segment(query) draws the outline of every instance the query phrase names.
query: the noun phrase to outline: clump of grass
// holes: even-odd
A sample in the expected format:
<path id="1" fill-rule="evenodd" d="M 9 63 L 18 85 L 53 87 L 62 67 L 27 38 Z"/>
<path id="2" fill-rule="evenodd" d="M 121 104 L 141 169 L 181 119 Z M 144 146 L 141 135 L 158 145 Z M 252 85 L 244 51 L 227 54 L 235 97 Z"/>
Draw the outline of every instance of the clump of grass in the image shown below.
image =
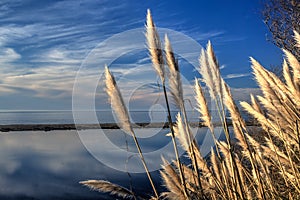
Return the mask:
<path id="1" fill-rule="evenodd" d="M 161 49 L 161 42 L 157 32 L 149 10 L 148 9 L 147 19 L 146 34 L 149 52 L 155 69 L 161 79 L 169 115 L 168 116 L 176 158 L 174 162 L 168 163 L 164 158 L 161 173 L 162 180 L 167 191 L 159 195 L 157 193 L 133 130 L 130 124 L 128 113 L 113 77 L 106 67 L 106 79 L 107 91 L 111 99 L 112 105 L 117 114 L 122 128 L 133 136 L 140 154 L 140 157 L 153 189 L 154 195 L 153 199 L 233 199 L 300 199 L 300 193 L 300 123 L 300 63 L 293 54 L 283 49 L 286 57 L 283 63 L 283 73 L 284 81 L 280 80 L 277 76 L 263 67 L 254 58 L 250 58 L 254 76 L 262 92 L 261 96 L 250 96 L 251 103 L 241 102 L 241 106 L 256 120 L 263 130 L 257 133 L 250 133 L 231 94 L 230 89 L 221 76 L 218 62 L 211 43 L 208 42 L 206 49 L 201 50 L 199 61 L 200 66 L 199 71 L 202 77 L 201 81 L 208 87 L 210 96 L 215 102 L 226 138 L 226 141 L 218 141 L 214 134 L 215 129 L 200 82 L 195 78 L 195 95 L 200 118 L 210 131 L 215 142 L 215 149 L 211 148 L 210 156 L 206 159 L 202 157 L 198 144 L 194 138 L 186 114 L 179 67 L 167 35 L 165 39 L 165 55 Z M 102 192 L 106 192 L 126 198 L 136 198 L 133 192 L 122 187 L 106 181 L 91 181 L 80 182 Z M 177 115 L 176 124 L 174 125 L 171 117 L 167 90 L 164 63 L 168 64 L 170 90 L 173 98 L 180 111 Z M 185 165 L 180 162 L 177 147 L 177 139 L 186 152 L 192 165 Z M 229 132 L 229 126 L 226 118 L 225 109 L 229 110 L 233 132 Z M 300 35 L 295 31 L 295 39 L 297 43 L 297 48 L 300 48 Z"/>

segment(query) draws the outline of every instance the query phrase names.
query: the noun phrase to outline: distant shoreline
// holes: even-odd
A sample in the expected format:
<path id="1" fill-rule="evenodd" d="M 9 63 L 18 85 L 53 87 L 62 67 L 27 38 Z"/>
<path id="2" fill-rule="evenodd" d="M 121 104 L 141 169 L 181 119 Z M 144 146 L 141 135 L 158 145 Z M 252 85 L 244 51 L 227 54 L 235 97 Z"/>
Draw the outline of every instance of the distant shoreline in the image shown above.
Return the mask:
<path id="1" fill-rule="evenodd" d="M 48 132 L 46 131 L 63 130 L 77 130 L 98 129 L 120 129 L 120 128 L 117 123 L 104 123 L 100 124 L 49 124 L 16 124 L 4 125 L 0 125 L 0 132 L 21 131 L 43 131 Z M 133 129 L 134 128 L 169 128 L 169 123 L 158 122 L 156 123 L 136 123 L 132 124 Z M 200 122 L 193 122 L 189 123 L 191 127 L 204 127 L 202 123 Z M 252 126 L 255 124 L 248 122 L 250 123 L 247 123 L 248 126 Z M 214 124 L 217 126 L 221 126 L 221 124 Z M 227 125 L 231 125 L 230 121 Z"/>
<path id="2" fill-rule="evenodd" d="M 50 124 L 16 124 L 4 125 L 0 125 L 0 132 L 21 131 L 43 131 L 64 130 L 76 130 L 97 129 L 120 129 L 120 128 L 117 123 L 104 123 L 100 124 Z M 168 128 L 170 124 L 161 122 L 162 123 L 150 123 L 152 124 L 146 123 L 138 123 L 132 124 L 133 129 L 134 128 Z M 197 123 L 192 123 L 191 126 L 197 126 Z"/>

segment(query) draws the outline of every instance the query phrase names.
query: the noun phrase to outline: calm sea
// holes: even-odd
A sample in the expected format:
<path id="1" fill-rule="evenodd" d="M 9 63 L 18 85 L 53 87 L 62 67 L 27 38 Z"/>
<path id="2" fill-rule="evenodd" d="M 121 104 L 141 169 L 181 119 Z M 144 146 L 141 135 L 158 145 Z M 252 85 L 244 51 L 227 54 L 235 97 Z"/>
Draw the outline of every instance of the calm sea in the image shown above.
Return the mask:
<path id="1" fill-rule="evenodd" d="M 57 200 L 115 199 L 115 197 L 93 191 L 79 184 L 79 181 L 90 179 L 99 179 L 108 180 L 126 187 L 133 187 L 135 192 L 140 195 L 151 194 L 152 190 L 145 174 L 138 158 L 133 140 L 120 129 L 92 129 L 90 130 L 70 131 L 66 130 L 43 132 L 45 131 L 34 131 L 0 132 L 0 199 L 7 200 L 15 199 L 20 200 L 59 199 Z M 160 191 L 164 190 L 158 170 L 161 166 L 161 155 L 174 159 L 174 152 L 170 138 L 166 136 L 170 129 L 154 128 L 139 128 L 135 131 L 149 167 L 153 172 L 154 181 Z M 0 125 L 7 124 L 74 124 L 73 111 L 0 111 Z M 167 120 L 165 112 L 155 111 L 148 112 L 142 111 L 132 111 L 130 114 L 132 122 L 162 122 Z M 205 156 L 209 151 L 213 142 L 211 135 L 207 128 L 191 128 L 201 146 L 201 151 Z M 114 115 L 111 111 L 96 111 L 99 123 L 108 123 L 115 122 Z M 187 113 L 190 121 L 198 121 L 198 113 L 192 111 Z M 81 118 L 87 119 L 83 123 L 90 123 L 88 117 L 89 111 L 80 111 Z M 176 112 L 171 113 L 175 121 Z M 222 134 L 219 130 L 218 134 L 222 138 Z M 125 171 L 131 171 L 130 175 Z"/>
<path id="2" fill-rule="evenodd" d="M 108 180 L 126 187 L 133 187 L 135 192 L 141 195 L 152 194 L 151 188 L 142 167 L 138 156 L 131 156 L 130 151 L 136 153 L 136 149 L 133 141 L 130 136 L 126 136 L 122 130 L 114 129 L 115 130 L 108 129 L 104 130 L 91 130 L 71 131 L 65 130 L 45 132 L 41 131 L 0 132 L 0 199 L 7 200 L 15 199 L 16 200 L 41 200 L 45 200 L 55 199 L 59 200 L 110 199 L 115 199 L 115 197 L 93 191 L 79 184 L 79 181 L 91 179 L 99 179 Z M 166 136 L 170 129 L 154 128 L 146 128 L 144 129 L 135 129 L 137 136 L 150 168 L 154 170 L 152 173 L 155 183 L 160 191 L 165 189 L 161 185 L 159 171 L 155 170 L 161 167 L 161 155 L 174 157 L 173 149 L 170 138 Z M 0 125 L 9 124 L 69 124 L 74 123 L 72 111 L 0 111 Z M 155 111 L 148 112 L 140 111 L 130 112 L 132 122 L 162 122 L 167 120 L 165 112 Z M 109 111 L 96 111 L 99 123 L 115 122 L 113 113 Z M 204 137 L 209 134 L 206 128 L 202 128 L 193 132 L 198 132 L 198 138 L 199 144 L 206 139 L 206 141 L 211 141 L 211 137 Z M 81 118 L 87 119 L 83 123 L 90 123 L 88 117 L 89 111 L 80 111 Z M 198 113 L 194 112 L 187 112 L 191 121 L 198 120 Z M 173 119 L 175 119 L 176 112 L 172 112 Z M 130 175 L 125 170 L 131 171 Z M 119 170 L 120 166 L 123 170 Z"/>
<path id="3" fill-rule="evenodd" d="M 74 123 L 73 115 L 72 111 L 0 111 L 0 125 L 17 124 L 70 124 Z M 162 111 L 150 111 L 152 112 L 144 111 L 131 111 L 130 115 L 132 122 L 137 123 L 162 122 L 167 121 L 166 113 Z M 99 123 L 114 123 L 115 121 L 114 114 L 110 111 L 95 111 L 98 118 Z M 91 111 L 80 111 L 80 116 L 84 119 L 83 123 L 89 124 L 91 120 L 87 117 Z M 198 121 L 198 113 L 195 111 L 189 111 L 188 114 L 190 121 Z M 173 119 L 175 120 L 175 116 L 177 112 L 172 112 Z"/>

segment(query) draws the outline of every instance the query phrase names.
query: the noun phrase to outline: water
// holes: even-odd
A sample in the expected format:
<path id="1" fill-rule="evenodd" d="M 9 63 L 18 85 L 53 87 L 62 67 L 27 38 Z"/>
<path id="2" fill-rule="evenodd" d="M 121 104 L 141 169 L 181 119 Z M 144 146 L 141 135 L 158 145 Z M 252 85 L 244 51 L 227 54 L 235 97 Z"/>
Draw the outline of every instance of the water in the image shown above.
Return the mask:
<path id="1" fill-rule="evenodd" d="M 72 111 L 0 111 L 0 125 L 19 124 L 73 124 L 74 122 L 73 115 Z M 166 113 L 162 111 L 130 111 L 132 122 L 138 123 L 157 122 L 163 122 L 167 121 Z M 95 111 L 98 118 L 99 123 L 110 123 L 115 122 L 114 114 L 110 111 Z M 83 123 L 89 124 L 91 120 L 86 116 L 93 111 L 80 111 L 79 113 L 84 119 Z M 191 121 L 198 121 L 198 113 L 194 111 L 190 111 L 188 114 Z M 174 119 L 177 112 L 172 112 L 173 118 Z"/>
<path id="2" fill-rule="evenodd" d="M 90 155 L 81 142 L 76 131 L 52 131 L 48 133 L 36 131 L 36 132 L 25 132 L 12 132 L 0 135 L 0 199 L 80 199 L 108 199 L 111 197 L 94 191 L 91 191 L 87 188 L 80 185 L 79 181 L 90 179 L 102 179 L 117 183 L 129 188 L 129 179 L 127 174 L 113 169 L 103 164 Z M 132 174 L 132 178 L 133 186 L 139 191 L 150 191 L 149 185 L 140 183 L 147 181 L 145 174 Z M 146 187 L 141 187 L 141 185 L 146 185 Z"/>
<path id="3" fill-rule="evenodd" d="M 116 199 L 108 195 L 93 191 L 79 184 L 79 181 L 91 179 L 104 179 L 128 188 L 132 186 L 135 192 L 141 195 L 150 194 L 152 191 L 146 175 L 140 161 L 132 138 L 119 129 L 92 130 L 52 131 L 48 132 L 38 131 L 25 131 L 0 133 L 0 200 L 13 199 L 19 200 L 28 199 L 71 199 Z M 149 168 L 152 172 L 156 186 L 161 186 L 159 171 L 161 163 L 161 154 L 169 160 L 174 159 L 173 147 L 170 138 L 165 136 L 170 130 L 159 128 L 139 128 L 135 130 Z M 1 111 L 0 116 L 0 124 L 67 124 L 74 123 L 72 111 L 19 111 L 7 112 Z M 131 113 L 132 122 L 159 122 L 166 121 L 166 113 L 157 111 L 147 112 L 136 111 Z M 201 151 L 204 156 L 208 153 L 212 144 L 212 139 L 207 128 L 192 128 L 193 133 L 197 133 L 198 143 L 202 146 Z M 98 111 L 97 116 L 100 123 L 114 122 L 113 114 L 109 111 Z M 196 112 L 188 112 L 191 121 L 198 121 Z M 88 111 L 82 111 L 83 117 Z M 160 192 L 165 189 L 163 187 L 159 187 Z M 172 113 L 174 120 L 176 112 Z M 85 123 L 89 123 L 88 117 Z M 127 173 L 130 172 L 130 178 Z"/>
<path id="4" fill-rule="evenodd" d="M 0 111 L 0 124 L 2 125 L 15 124 L 70 124 L 74 123 L 72 112 L 73 111 Z"/>
<path id="5" fill-rule="evenodd" d="M 0 199 L 14 199 L 18 200 L 29 199 L 107 199 L 116 199 L 105 194 L 92 191 L 87 188 L 80 185 L 79 181 L 91 179 L 99 179 L 108 180 L 126 187 L 130 187 L 130 182 L 136 193 L 145 195 L 151 193 L 151 189 L 145 173 L 133 173 L 136 171 L 143 171 L 143 169 L 137 155 L 135 154 L 136 150 L 131 137 L 125 138 L 123 132 L 118 129 L 108 129 L 100 133 L 99 130 L 67 131 L 52 131 L 48 132 L 36 131 L 27 131 L 0 133 Z M 174 158 L 173 148 L 169 148 L 163 149 L 171 142 L 170 138 L 165 136 L 169 129 L 161 129 L 147 128 L 147 129 L 135 129 L 142 148 L 146 156 L 146 161 L 151 169 L 158 169 L 161 163 L 160 154 L 162 154 L 168 159 L 170 157 Z M 193 133 L 198 132 L 197 137 L 199 144 L 208 144 L 200 150 L 205 153 L 209 152 L 211 141 L 211 137 L 206 137 L 209 133 L 205 127 L 197 130 L 193 128 Z M 158 170 L 152 172 L 156 185 L 161 186 L 161 182 Z M 130 172 L 131 180 L 125 171 L 119 171 L 125 168 Z M 107 138 L 110 142 L 109 146 L 104 142 L 103 138 Z M 160 191 L 164 190 L 163 186 L 158 188 Z M 130 157 L 130 153 L 136 155 Z"/>

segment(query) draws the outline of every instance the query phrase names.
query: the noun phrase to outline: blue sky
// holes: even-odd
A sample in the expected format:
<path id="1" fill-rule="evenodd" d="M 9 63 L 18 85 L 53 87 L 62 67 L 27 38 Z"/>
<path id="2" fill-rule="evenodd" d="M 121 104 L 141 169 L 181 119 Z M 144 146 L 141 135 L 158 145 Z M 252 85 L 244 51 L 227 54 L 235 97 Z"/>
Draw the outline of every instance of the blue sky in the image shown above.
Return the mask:
<path id="1" fill-rule="evenodd" d="M 171 29 L 182 33 L 197 41 L 200 45 L 205 46 L 208 40 L 211 40 L 222 68 L 221 73 L 232 88 L 251 88 L 255 87 L 250 67 L 249 56 L 253 56 L 265 66 L 280 65 L 282 52 L 278 48 L 266 40 L 267 28 L 263 23 L 260 14 L 260 1 L 246 0 L 241 1 L 235 0 L 224 1 L 220 0 L 202 1 L 140 1 L 136 0 L 128 1 L 112 1 L 106 0 L 96 1 L 88 0 L 84 1 L 16 0 L 12 1 L 2 0 L 0 4 L 0 109 L 26 110 L 35 109 L 41 110 L 56 109 L 72 109 L 72 90 L 77 71 L 93 49 L 102 42 L 114 35 L 131 29 L 144 27 L 147 7 L 151 9 L 155 22 L 158 27 Z M 130 58 L 120 52 L 120 56 L 112 70 L 122 74 L 122 67 L 118 70 L 117 64 L 129 62 Z M 183 73 L 190 74 L 191 80 L 194 75 L 188 67 L 182 69 Z M 147 52 L 141 52 L 140 60 L 147 58 Z M 90 73 L 98 74 L 98 69 L 91 68 Z M 110 47 L 118 53 L 118 45 Z M 151 66 L 150 62 L 145 62 L 144 67 Z M 131 60 L 136 63 L 137 67 L 140 62 Z M 142 72 L 139 76 L 143 76 Z"/>

